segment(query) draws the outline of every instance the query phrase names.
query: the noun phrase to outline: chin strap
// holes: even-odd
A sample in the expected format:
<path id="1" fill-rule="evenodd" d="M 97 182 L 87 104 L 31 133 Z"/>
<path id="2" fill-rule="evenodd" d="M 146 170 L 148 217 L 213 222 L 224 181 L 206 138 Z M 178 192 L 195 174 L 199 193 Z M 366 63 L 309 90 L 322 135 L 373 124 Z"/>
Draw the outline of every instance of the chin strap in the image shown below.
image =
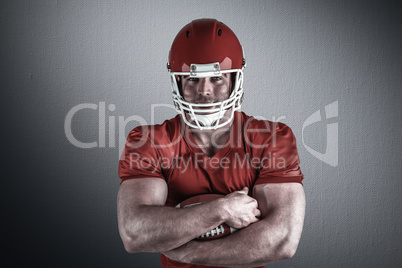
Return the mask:
<path id="1" fill-rule="evenodd" d="M 220 120 L 224 115 L 223 111 L 221 114 L 221 116 L 219 116 L 220 112 L 216 112 L 216 113 L 207 114 L 203 115 L 195 114 L 190 113 L 191 117 L 192 120 L 197 122 L 197 121 L 202 125 L 200 126 L 208 127 L 212 127 L 215 122 L 216 125 L 216 121 Z"/>

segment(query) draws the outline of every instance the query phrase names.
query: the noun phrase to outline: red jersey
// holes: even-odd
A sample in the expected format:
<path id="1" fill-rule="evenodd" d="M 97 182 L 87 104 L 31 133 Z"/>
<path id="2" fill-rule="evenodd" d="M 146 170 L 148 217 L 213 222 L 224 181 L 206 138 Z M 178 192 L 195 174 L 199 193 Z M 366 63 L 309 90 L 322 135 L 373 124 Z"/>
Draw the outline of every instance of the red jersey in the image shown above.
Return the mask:
<path id="1" fill-rule="evenodd" d="M 225 195 L 244 188 L 253 189 L 254 185 L 265 183 L 282 183 L 293 182 L 302 183 L 303 177 L 299 165 L 299 160 L 295 138 L 290 128 L 283 123 L 264 120 L 258 120 L 241 112 L 235 112 L 233 124 L 228 139 L 215 155 L 208 157 L 197 144 L 189 130 L 185 131 L 185 126 L 179 115 L 158 125 L 136 127 L 129 133 L 124 151 L 119 162 L 119 176 L 122 181 L 129 179 L 153 177 L 165 180 L 168 186 L 168 194 L 165 206 L 174 206 L 192 196 L 212 193 Z M 203 267 L 198 265 L 192 265 L 175 262 L 162 255 L 161 262 L 163 267 Z"/>

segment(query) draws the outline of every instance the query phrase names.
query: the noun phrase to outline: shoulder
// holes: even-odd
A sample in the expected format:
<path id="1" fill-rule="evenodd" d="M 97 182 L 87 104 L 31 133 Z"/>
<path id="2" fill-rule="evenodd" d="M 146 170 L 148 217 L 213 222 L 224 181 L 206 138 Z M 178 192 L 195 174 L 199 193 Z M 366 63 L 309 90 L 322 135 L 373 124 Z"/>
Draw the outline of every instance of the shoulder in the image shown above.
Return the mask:
<path id="1" fill-rule="evenodd" d="M 243 133 L 245 140 L 251 142 L 256 145 L 266 145 L 275 141 L 279 139 L 284 140 L 288 140 L 290 143 L 294 138 L 293 132 L 289 126 L 281 122 L 275 122 L 267 120 L 263 120 L 257 119 L 251 116 L 244 115 L 243 116 Z"/>
<path id="2" fill-rule="evenodd" d="M 146 142 L 150 142 L 154 144 L 168 144 L 174 140 L 180 135 L 181 129 L 181 124 L 180 115 L 178 115 L 173 118 L 166 120 L 161 124 L 149 125 L 144 125 L 138 126 L 131 130 L 128 136 L 127 141 L 133 143 Z"/>

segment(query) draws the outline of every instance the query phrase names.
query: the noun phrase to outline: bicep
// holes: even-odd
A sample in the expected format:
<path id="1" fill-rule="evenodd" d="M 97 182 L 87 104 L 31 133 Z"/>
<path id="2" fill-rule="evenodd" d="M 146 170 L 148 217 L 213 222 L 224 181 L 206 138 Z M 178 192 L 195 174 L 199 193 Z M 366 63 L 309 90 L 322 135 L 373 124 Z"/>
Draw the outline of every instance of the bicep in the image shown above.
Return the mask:
<path id="1" fill-rule="evenodd" d="M 142 178 L 140 179 L 132 179 L 123 181 L 119 188 L 118 199 L 118 209 L 126 206 L 133 207 L 141 205 L 158 205 L 163 206 L 166 202 L 168 190 L 167 189 L 167 185 L 165 181 L 159 178 Z"/>
<path id="2" fill-rule="evenodd" d="M 280 211 L 289 213 L 295 216 L 304 216 L 305 206 L 305 199 L 304 190 L 302 185 L 298 183 L 267 183 L 265 184 L 260 184 L 255 186 L 253 192 L 253 196 L 258 202 L 263 217 L 265 217 L 270 213 L 276 211 Z"/>
<path id="3" fill-rule="evenodd" d="M 165 181 L 159 178 L 142 178 L 138 179 L 133 179 L 127 180 L 122 182 L 119 189 L 117 201 L 117 207 L 119 226 L 121 227 L 131 220 L 136 213 L 136 209 L 144 205 L 151 205 L 162 206 L 165 204 L 167 197 L 167 185 Z"/>
<path id="4" fill-rule="evenodd" d="M 254 197 L 258 202 L 262 215 L 262 221 L 267 222 L 270 227 L 286 234 L 287 239 L 296 247 L 299 241 L 303 227 L 305 212 L 305 196 L 303 186 L 298 183 L 269 183 L 265 184 L 255 185 L 253 193 Z"/>

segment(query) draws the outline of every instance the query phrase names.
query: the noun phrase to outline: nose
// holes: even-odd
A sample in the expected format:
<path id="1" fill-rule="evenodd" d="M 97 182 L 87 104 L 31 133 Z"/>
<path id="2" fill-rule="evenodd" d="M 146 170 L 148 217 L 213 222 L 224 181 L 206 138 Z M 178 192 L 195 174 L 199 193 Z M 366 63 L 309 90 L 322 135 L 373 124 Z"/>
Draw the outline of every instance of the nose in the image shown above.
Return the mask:
<path id="1" fill-rule="evenodd" d="M 200 81 L 198 89 L 198 94 L 202 96 L 210 96 L 213 90 L 213 86 L 210 80 L 211 79 L 205 78 L 201 78 Z"/>

